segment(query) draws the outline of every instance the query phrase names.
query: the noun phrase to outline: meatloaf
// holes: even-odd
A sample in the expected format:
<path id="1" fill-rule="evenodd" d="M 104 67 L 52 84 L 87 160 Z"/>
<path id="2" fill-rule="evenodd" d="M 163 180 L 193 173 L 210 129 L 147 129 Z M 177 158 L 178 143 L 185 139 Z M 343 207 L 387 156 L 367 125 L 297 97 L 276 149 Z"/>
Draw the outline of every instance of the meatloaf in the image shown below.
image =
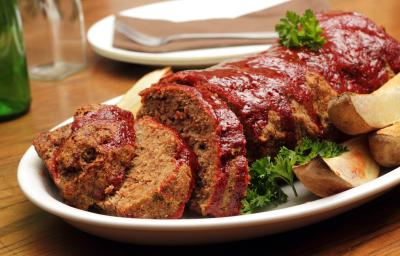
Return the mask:
<path id="1" fill-rule="evenodd" d="M 304 48 L 296 49 L 290 49 L 276 44 L 266 51 L 242 60 L 229 61 L 207 69 L 182 71 L 170 75 L 161 80 L 157 86 L 167 86 L 179 84 L 207 90 L 216 95 L 225 102 L 237 115 L 244 127 L 249 152 L 259 156 L 275 154 L 280 146 L 294 147 L 304 136 L 337 139 L 337 133 L 329 121 L 327 113 L 327 105 L 330 99 L 344 92 L 368 93 L 374 91 L 387 81 L 393 74 L 400 71 L 400 44 L 372 21 L 360 14 L 348 12 L 332 12 L 316 14 L 327 42 L 316 52 Z"/>
<path id="2" fill-rule="evenodd" d="M 78 109 L 75 114 L 73 123 L 69 126 L 63 127 L 48 133 L 42 133 L 33 143 L 40 157 L 44 159 L 48 169 L 65 202 L 75 207 L 85 210 L 103 200 L 108 195 L 115 193 L 124 181 L 125 174 L 129 169 L 134 156 L 135 136 L 133 124 L 133 117 L 131 113 L 113 106 L 89 105 Z"/>
<path id="3" fill-rule="evenodd" d="M 114 195 L 110 196 L 98 204 L 105 213 L 117 216 L 143 218 L 179 218 L 182 216 L 186 203 L 189 199 L 194 185 L 194 171 L 196 164 L 194 155 L 175 131 L 147 116 L 145 116 L 135 122 L 136 139 L 135 156 L 133 160 L 131 169 L 129 170 L 125 180 L 121 187 Z"/>
<path id="4" fill-rule="evenodd" d="M 86 210 L 95 209 L 100 212 L 113 215 L 143 218 L 181 218 L 185 204 L 190 197 L 194 182 L 192 171 L 196 168 L 194 155 L 173 130 L 155 121 L 149 117 L 145 117 L 134 124 L 133 115 L 115 106 L 99 105 L 90 105 L 78 109 L 74 116 L 74 120 L 71 125 L 67 125 L 50 132 L 40 134 L 34 141 L 35 148 L 39 155 L 43 159 L 52 178 L 65 202 L 75 207 Z"/>
<path id="5" fill-rule="evenodd" d="M 246 144 L 241 125 L 235 114 L 220 100 L 213 94 L 208 91 L 180 85 L 169 85 L 167 86 L 154 86 L 141 93 L 143 106 L 139 111 L 138 117 L 149 115 L 161 122 L 175 128 L 181 136 L 193 150 L 198 159 L 199 167 L 195 189 L 190 202 L 190 208 L 205 216 L 227 216 L 240 214 L 241 202 L 244 197 L 249 180 L 245 144 Z"/>

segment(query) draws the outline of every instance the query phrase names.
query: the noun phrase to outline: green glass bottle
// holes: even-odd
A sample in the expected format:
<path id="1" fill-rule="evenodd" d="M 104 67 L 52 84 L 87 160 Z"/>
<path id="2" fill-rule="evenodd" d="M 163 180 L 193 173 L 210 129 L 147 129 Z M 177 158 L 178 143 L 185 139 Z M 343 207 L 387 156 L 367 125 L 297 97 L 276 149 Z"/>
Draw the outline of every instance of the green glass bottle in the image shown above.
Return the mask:
<path id="1" fill-rule="evenodd" d="M 29 108 L 31 99 L 30 97 L 29 82 L 25 55 L 21 24 L 21 20 L 19 14 L 17 2 L 14 0 L 0 0 L 0 120 L 8 120 L 27 112 Z"/>

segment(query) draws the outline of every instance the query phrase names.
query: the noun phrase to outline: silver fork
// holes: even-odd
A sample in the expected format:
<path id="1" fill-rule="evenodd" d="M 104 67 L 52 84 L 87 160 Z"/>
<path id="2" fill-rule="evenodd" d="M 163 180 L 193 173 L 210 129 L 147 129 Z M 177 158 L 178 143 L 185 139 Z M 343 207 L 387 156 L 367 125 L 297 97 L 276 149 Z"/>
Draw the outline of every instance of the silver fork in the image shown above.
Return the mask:
<path id="1" fill-rule="evenodd" d="M 116 30 L 130 39 L 140 44 L 148 46 L 160 46 L 168 43 L 172 41 L 180 40 L 185 39 L 271 39 L 271 42 L 278 38 L 278 34 L 274 32 L 252 32 L 230 33 L 196 33 L 178 34 L 165 37 L 156 37 L 145 34 L 137 31 L 133 29 L 125 24 L 121 22 L 115 21 L 115 26 Z"/>

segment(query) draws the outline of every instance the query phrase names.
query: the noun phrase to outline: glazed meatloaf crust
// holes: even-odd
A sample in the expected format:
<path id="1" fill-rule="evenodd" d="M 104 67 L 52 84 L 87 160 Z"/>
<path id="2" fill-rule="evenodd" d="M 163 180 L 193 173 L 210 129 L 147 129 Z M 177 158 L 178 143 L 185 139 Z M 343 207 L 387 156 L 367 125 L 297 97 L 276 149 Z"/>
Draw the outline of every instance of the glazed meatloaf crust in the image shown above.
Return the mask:
<path id="1" fill-rule="evenodd" d="M 244 197 L 249 180 L 244 137 L 241 124 L 233 112 L 228 109 L 226 105 L 213 94 L 191 87 L 179 85 L 169 85 L 167 86 L 154 86 L 141 93 L 143 106 L 139 111 L 138 116 L 149 115 L 161 122 L 175 128 L 181 136 L 193 150 L 198 159 L 199 167 L 195 189 L 190 204 L 192 209 L 205 216 L 228 216 L 240 214 L 241 201 Z"/>
<path id="2" fill-rule="evenodd" d="M 74 116 L 73 123 L 49 132 L 40 134 L 34 141 L 35 148 L 39 155 L 45 162 L 46 166 L 64 201 L 70 205 L 85 210 L 95 210 L 103 213 L 120 216 L 144 218 L 181 218 L 184 206 L 189 199 L 194 183 L 193 172 L 196 167 L 195 156 L 173 130 L 155 121 L 149 117 L 145 117 L 134 124 L 133 115 L 115 106 L 99 105 L 90 105 L 78 109 Z"/>
<path id="3" fill-rule="evenodd" d="M 400 71 L 400 44 L 381 28 L 365 17 L 356 13 L 342 12 L 318 13 L 317 15 L 320 25 L 324 30 L 324 36 L 327 41 L 321 49 L 315 52 L 305 49 L 291 49 L 277 45 L 273 46 L 265 52 L 240 60 L 226 62 L 204 70 L 193 70 L 177 72 L 166 77 L 160 81 L 159 85 L 179 84 L 204 89 L 216 94 L 227 103 L 239 118 L 244 127 L 249 153 L 255 153 L 256 157 L 275 154 L 281 146 L 294 147 L 304 136 L 336 139 L 336 132 L 328 120 L 327 105 L 330 99 L 344 92 L 368 93 L 374 91 L 387 81 L 393 74 Z"/>

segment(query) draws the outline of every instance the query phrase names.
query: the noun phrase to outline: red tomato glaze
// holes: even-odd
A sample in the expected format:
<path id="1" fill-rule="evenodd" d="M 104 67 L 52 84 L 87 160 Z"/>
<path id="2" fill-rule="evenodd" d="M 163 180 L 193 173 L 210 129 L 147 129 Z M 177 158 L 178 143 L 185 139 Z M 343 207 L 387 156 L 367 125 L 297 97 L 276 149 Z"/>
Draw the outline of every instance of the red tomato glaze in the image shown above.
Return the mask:
<path id="1" fill-rule="evenodd" d="M 380 27 L 367 18 L 357 13 L 346 12 L 316 13 L 327 41 L 322 48 L 315 52 L 305 49 L 290 49 L 277 45 L 273 46 L 265 52 L 240 60 L 222 63 L 216 66 L 203 70 L 181 71 L 164 78 L 160 83 L 178 83 L 207 89 L 212 92 L 217 94 L 226 101 L 239 117 L 244 126 L 247 137 L 256 141 L 260 138 L 262 130 L 268 123 L 268 111 L 272 110 L 278 113 L 281 119 L 281 124 L 287 132 L 286 145 L 295 144 L 293 131 L 294 123 L 290 102 L 294 100 L 304 107 L 311 119 L 317 126 L 322 127 L 313 104 L 311 89 L 306 83 L 306 74 L 312 72 L 316 73 L 323 77 L 338 94 L 345 92 L 369 93 L 377 89 L 389 79 L 388 66 L 395 72 L 400 71 L 400 45 Z M 324 136 L 324 131 L 321 127 L 319 136 Z"/>

